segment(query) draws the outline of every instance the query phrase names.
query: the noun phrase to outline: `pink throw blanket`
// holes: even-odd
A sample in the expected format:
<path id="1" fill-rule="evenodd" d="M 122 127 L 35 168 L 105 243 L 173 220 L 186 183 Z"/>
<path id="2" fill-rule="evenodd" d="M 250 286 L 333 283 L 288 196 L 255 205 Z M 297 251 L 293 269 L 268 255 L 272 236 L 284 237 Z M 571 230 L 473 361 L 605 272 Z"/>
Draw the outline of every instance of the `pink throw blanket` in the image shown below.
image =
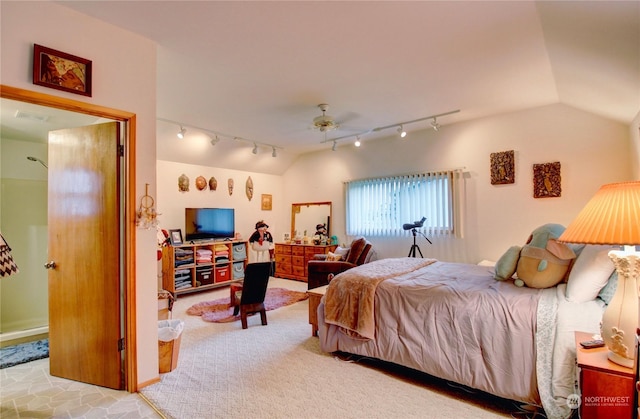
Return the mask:
<path id="1" fill-rule="evenodd" d="M 375 339 L 374 300 L 375 292 L 379 283 L 387 279 L 415 271 L 436 261 L 435 259 L 408 258 L 399 258 L 397 259 L 384 259 L 364 264 L 346 271 L 334 277 L 329 284 L 325 298 L 325 322 L 341 327 L 343 331 L 353 337 L 365 339 Z"/>

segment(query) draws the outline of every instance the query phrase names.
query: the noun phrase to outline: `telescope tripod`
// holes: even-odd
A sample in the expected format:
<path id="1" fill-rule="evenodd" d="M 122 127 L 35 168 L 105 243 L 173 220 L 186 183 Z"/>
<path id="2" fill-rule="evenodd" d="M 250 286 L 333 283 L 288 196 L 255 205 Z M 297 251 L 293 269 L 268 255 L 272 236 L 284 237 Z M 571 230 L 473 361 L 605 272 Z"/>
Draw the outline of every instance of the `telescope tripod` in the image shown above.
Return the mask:
<path id="1" fill-rule="evenodd" d="M 420 248 L 416 243 L 417 230 L 414 228 L 410 231 L 412 231 L 413 237 L 413 243 L 411 247 L 409 252 L 408 257 L 417 257 L 416 251 L 421 256 L 419 257 L 423 258 L 423 255 Z M 430 240 L 425 236 L 425 239 L 431 244 L 432 244 Z"/>

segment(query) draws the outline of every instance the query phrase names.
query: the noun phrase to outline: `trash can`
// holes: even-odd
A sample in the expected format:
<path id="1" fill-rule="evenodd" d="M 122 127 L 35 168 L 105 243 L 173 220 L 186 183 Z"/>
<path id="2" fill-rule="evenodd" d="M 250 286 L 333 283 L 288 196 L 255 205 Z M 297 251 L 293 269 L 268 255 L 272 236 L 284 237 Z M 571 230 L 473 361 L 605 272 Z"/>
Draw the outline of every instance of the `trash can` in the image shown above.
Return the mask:
<path id="1" fill-rule="evenodd" d="M 179 351 L 181 336 L 184 326 L 184 321 L 177 319 L 170 320 L 162 320 L 158 322 L 159 367 L 159 373 L 169 373 L 177 367 L 178 361 Z"/>

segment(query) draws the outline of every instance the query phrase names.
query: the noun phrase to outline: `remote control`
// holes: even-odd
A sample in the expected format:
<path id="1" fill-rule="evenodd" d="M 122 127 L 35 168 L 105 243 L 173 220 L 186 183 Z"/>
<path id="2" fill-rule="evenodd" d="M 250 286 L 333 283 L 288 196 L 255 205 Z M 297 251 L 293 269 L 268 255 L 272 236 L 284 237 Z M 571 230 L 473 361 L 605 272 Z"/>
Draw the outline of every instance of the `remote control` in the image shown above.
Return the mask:
<path id="1" fill-rule="evenodd" d="M 586 341 L 580 342 L 580 344 L 583 348 L 587 349 L 603 347 L 604 345 L 604 341 L 602 340 L 588 340 L 590 341 Z"/>

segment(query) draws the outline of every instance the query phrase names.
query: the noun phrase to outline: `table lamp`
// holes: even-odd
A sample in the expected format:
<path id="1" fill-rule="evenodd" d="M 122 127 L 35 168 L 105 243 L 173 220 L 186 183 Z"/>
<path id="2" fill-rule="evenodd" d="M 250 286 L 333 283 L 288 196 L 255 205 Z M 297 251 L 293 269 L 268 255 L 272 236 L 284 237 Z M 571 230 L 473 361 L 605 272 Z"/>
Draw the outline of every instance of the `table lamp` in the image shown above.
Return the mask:
<path id="1" fill-rule="evenodd" d="M 601 334 L 606 346 L 609 350 L 608 357 L 614 363 L 628 367 L 633 367 L 635 358 L 635 332 L 640 322 L 639 302 L 640 266 L 640 253 L 636 251 L 635 246 L 640 244 L 640 180 L 603 185 L 596 194 L 587 204 L 559 238 L 560 242 L 600 245 L 623 245 L 625 250 L 611 250 L 608 254 L 617 270 L 618 278 L 617 288 L 613 297 L 604 312 L 601 327 Z"/>

